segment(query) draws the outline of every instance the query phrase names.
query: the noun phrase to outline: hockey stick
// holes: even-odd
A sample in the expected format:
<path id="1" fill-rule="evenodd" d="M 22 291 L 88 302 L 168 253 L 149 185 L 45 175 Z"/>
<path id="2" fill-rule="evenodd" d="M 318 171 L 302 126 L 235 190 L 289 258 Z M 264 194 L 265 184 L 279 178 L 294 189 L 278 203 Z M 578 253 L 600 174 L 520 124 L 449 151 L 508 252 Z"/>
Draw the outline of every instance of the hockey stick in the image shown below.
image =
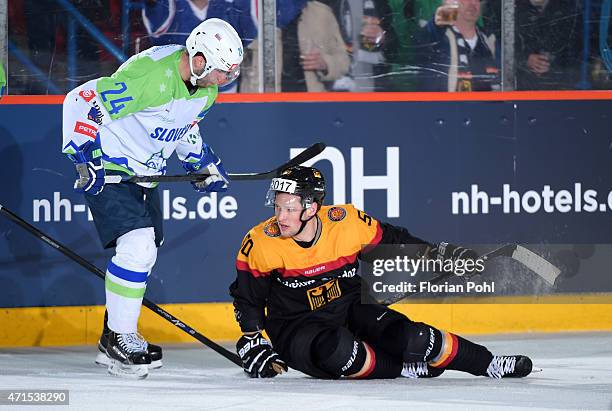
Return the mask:
<path id="1" fill-rule="evenodd" d="M 510 258 L 522 264 L 542 278 L 544 280 L 550 285 L 554 285 L 556 279 L 562 271 L 557 267 L 539 255 L 520 245 L 514 244 L 507 244 L 484 255 L 483 258 L 485 260 L 501 256 Z"/>
<path id="2" fill-rule="evenodd" d="M 277 176 L 282 171 L 287 168 L 301 164 L 309 160 L 322 152 L 326 146 L 324 143 L 320 142 L 312 145 L 290 160 L 282 165 L 270 171 L 258 173 L 229 173 L 230 180 L 240 181 L 249 180 L 266 180 Z M 126 182 L 135 183 L 162 182 L 182 182 L 203 181 L 211 175 L 205 174 L 187 174 L 185 175 L 173 175 L 169 176 L 165 175 L 141 176 L 115 175 L 109 175 L 105 176 L 105 184 Z"/>
<path id="3" fill-rule="evenodd" d="M 553 286 L 557 277 L 561 274 L 561 270 L 557 267 L 542 257 L 528 249 L 518 244 L 506 244 L 481 256 L 485 262 L 494 258 L 501 257 L 508 257 L 522 264 L 539 276 L 550 285 Z M 418 294 L 419 292 L 411 293 L 398 293 L 381 302 L 385 305 L 389 305 L 397 302 L 407 297 Z M 451 272 L 449 273 L 442 273 L 427 281 L 432 284 L 436 284 L 441 281 L 456 275 Z"/>
<path id="4" fill-rule="evenodd" d="M 39 239 L 43 241 L 92 273 L 103 279 L 105 278 L 105 273 L 91 263 L 75 253 L 65 246 L 46 235 L 38 229 L 31 225 L 8 209 L 0 203 L 0 213 L 5 215 L 11 220 Z M 180 329 L 240 367 L 242 367 L 242 363 L 239 357 L 233 353 L 209 339 L 161 308 L 150 300 L 143 298 L 142 304 Z"/>

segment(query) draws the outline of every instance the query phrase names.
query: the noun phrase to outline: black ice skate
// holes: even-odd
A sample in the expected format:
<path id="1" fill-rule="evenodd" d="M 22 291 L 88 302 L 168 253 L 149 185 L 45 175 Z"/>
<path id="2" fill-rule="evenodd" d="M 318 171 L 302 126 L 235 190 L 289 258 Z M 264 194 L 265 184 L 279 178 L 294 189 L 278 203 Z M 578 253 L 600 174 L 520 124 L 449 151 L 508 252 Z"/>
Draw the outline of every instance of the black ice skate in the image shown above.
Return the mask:
<path id="1" fill-rule="evenodd" d="M 108 367 L 111 361 L 110 357 L 107 355 L 106 350 L 108 342 L 108 335 L 110 331 L 107 324 L 108 320 L 108 314 L 105 312 L 103 332 L 98 342 L 99 352 L 95 360 L 96 364 Z M 157 369 L 162 367 L 162 348 L 159 346 L 154 344 L 150 344 L 141 337 L 147 347 L 147 352 L 151 359 L 151 364 L 149 365 L 149 369 Z"/>
<path id="2" fill-rule="evenodd" d="M 401 376 L 408 378 L 432 378 L 436 377 L 440 375 L 444 372 L 444 369 L 432 367 L 424 362 L 412 362 L 408 363 L 404 363 L 402 371 Z"/>
<path id="3" fill-rule="evenodd" d="M 530 358 L 522 355 L 516 355 L 512 356 L 494 356 L 486 371 L 488 376 L 495 379 L 506 378 L 521 378 L 529 375 L 532 371 L 533 366 Z"/>
<path id="4" fill-rule="evenodd" d="M 151 357 L 147 352 L 146 342 L 136 333 L 129 333 L 121 334 L 110 331 L 108 335 L 106 353 L 110 361 L 108 368 L 109 374 L 125 377 L 142 379 L 148 375 L 148 369 L 151 362 Z"/>

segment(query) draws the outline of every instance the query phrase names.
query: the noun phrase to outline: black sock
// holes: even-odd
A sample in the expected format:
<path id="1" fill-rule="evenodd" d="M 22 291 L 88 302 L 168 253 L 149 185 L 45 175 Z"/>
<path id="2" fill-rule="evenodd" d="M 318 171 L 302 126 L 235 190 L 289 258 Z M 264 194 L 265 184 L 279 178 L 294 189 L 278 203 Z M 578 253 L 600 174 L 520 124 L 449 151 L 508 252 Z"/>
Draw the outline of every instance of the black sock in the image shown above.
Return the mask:
<path id="1" fill-rule="evenodd" d="M 365 349 L 364 352 L 368 352 L 370 359 L 370 363 L 368 369 L 364 370 L 360 375 L 352 378 L 365 379 L 390 379 L 395 378 L 401 375 L 403 364 L 392 357 L 384 351 L 366 343 L 362 343 Z M 362 367 L 366 360 L 365 355 L 362 363 Z"/>
<path id="2" fill-rule="evenodd" d="M 442 331 L 443 342 L 439 354 L 429 361 L 429 365 L 438 368 L 442 368 L 467 372 L 471 374 L 481 376 L 486 375 L 486 371 L 493 357 L 491 353 L 486 347 L 474 343 L 459 336 L 446 332 Z"/>

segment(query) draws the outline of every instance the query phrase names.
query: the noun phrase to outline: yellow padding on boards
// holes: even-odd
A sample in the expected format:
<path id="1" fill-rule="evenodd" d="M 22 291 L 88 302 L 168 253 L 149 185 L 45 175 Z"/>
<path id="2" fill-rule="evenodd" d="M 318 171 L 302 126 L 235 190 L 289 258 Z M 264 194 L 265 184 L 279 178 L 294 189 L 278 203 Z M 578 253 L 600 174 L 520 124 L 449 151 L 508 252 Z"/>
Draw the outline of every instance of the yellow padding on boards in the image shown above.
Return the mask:
<path id="1" fill-rule="evenodd" d="M 539 298 L 539 304 L 527 303 L 515 298 L 508 300 L 514 303 L 458 304 L 398 304 L 392 307 L 416 321 L 426 322 L 444 330 L 460 334 L 477 334 L 578 331 L 612 331 L 612 304 L 600 302 L 612 302 L 612 294 L 586 296 L 571 296 L 573 303 L 558 303 L 569 300 L 567 296 L 555 296 Z M 0 309 L 0 347 L 50 346 L 95 344 L 101 332 L 104 306 L 82 306 L 78 307 L 53 307 L 7 308 Z M 231 303 L 203 303 L 199 304 L 166 304 L 161 307 L 213 341 L 236 341 L 241 333 L 235 321 Z M 149 310 L 143 307 L 140 322 L 140 332 L 149 340 L 157 343 L 196 342 L 194 338 L 174 326 Z"/>

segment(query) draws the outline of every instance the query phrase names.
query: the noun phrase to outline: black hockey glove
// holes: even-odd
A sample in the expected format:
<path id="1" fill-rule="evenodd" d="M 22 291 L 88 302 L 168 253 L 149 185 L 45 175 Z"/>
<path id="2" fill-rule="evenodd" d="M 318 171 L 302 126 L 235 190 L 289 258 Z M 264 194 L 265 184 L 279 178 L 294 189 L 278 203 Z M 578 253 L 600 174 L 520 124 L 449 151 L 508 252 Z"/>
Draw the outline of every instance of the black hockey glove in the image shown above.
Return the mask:
<path id="1" fill-rule="evenodd" d="M 287 371 L 288 368 L 284 361 L 280 359 L 278 355 L 273 349 L 269 341 L 259 333 L 251 335 L 243 335 L 238 341 L 236 345 L 237 351 L 242 361 L 244 370 L 251 378 L 270 378 Z"/>
<path id="2" fill-rule="evenodd" d="M 480 256 L 472 249 L 454 245 L 444 242 L 440 242 L 431 249 L 428 254 L 429 258 L 434 259 L 441 260 L 445 263 L 450 260 L 453 264 L 455 274 L 459 276 L 466 274 L 470 275 L 475 273 L 478 267 L 476 261 Z"/>

